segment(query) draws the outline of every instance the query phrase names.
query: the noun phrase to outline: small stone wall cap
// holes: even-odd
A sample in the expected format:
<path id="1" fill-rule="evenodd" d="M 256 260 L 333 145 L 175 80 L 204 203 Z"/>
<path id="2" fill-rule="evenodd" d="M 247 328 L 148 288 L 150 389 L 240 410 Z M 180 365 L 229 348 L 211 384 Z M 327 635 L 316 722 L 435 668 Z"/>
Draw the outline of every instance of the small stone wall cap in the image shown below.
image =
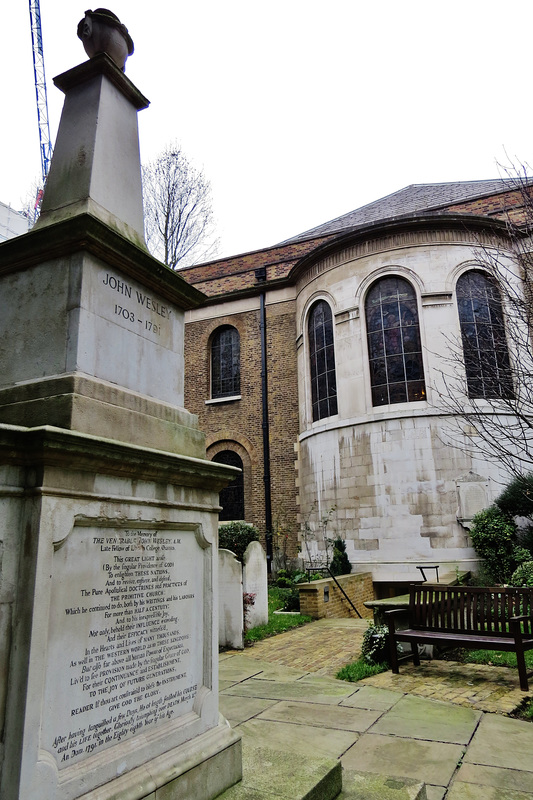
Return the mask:
<path id="1" fill-rule="evenodd" d="M 126 27 L 113 12 L 104 8 L 98 8 L 93 11 L 89 9 L 85 13 L 85 17 L 78 23 L 77 34 L 83 44 L 87 55 L 91 58 L 102 52 L 106 52 L 123 71 L 127 57 L 135 52 L 133 41 Z"/>

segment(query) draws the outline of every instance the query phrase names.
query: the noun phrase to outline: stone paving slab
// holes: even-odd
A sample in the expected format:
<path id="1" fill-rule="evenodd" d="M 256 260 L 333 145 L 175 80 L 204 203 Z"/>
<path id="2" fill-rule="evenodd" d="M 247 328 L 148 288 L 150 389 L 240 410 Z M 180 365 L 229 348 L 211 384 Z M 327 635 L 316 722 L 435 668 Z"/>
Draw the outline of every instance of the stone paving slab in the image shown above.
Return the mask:
<path id="1" fill-rule="evenodd" d="M 464 762 L 524 771 L 531 775 L 531 783 L 533 792 L 533 724 L 525 721 L 512 719 L 494 714 L 483 716 L 475 735 L 469 747 Z"/>
<path id="2" fill-rule="evenodd" d="M 381 774 L 385 773 L 399 777 L 410 778 L 437 786 L 447 787 L 464 753 L 465 747 L 461 745 L 376 734 L 370 732 L 362 735 L 359 739 L 342 757 L 343 766 L 347 769 Z"/>
<path id="3" fill-rule="evenodd" d="M 341 764 L 333 759 L 326 759 L 314 756 L 301 757 L 298 761 L 298 769 L 295 769 L 294 756 L 290 751 L 286 753 L 263 746 L 257 749 L 248 741 L 243 742 L 243 779 L 241 783 L 225 791 L 217 800 L 273 800 L 281 798 L 285 800 L 334 800 L 339 794 L 342 784 Z"/>
<path id="4" fill-rule="evenodd" d="M 292 753 L 294 766 L 294 755 L 303 756 L 309 756 L 338 758 L 356 742 L 359 734 L 352 731 L 336 730 L 319 727 L 315 725 L 294 725 L 290 723 L 276 722 L 255 718 L 238 726 L 236 730 L 243 735 L 245 741 L 254 747 L 258 747 L 267 742 L 275 750 Z"/>
<path id="5" fill-rule="evenodd" d="M 219 698 L 219 710 L 233 727 L 238 724 L 256 716 L 278 702 L 274 700 L 237 696 L 233 696 L 221 694 Z"/>
<path id="6" fill-rule="evenodd" d="M 325 706 L 319 710 L 319 720 L 320 726 L 327 729 L 360 732 L 364 732 L 380 718 L 382 712 L 363 709 L 345 708 L 337 706 Z M 280 701 L 258 714 L 258 719 L 283 722 L 289 722 L 293 724 L 317 725 L 317 707 L 313 702 L 306 703 L 302 702 Z"/>
<path id="7" fill-rule="evenodd" d="M 460 768 L 455 778 L 453 785 L 460 784 L 474 784 L 485 787 L 489 789 L 499 790 L 506 789 L 533 795 L 533 775 L 528 771 L 521 771 L 513 769 L 495 767 L 469 763 L 463 763 Z"/>
<path id="8" fill-rule="evenodd" d="M 481 717 L 481 713 L 468 708 L 457 708 L 451 715 L 449 705 L 443 702 L 405 695 L 389 712 L 376 722 L 373 728 L 373 733 L 387 734 L 403 737 L 460 744 L 467 744 L 472 737 Z"/>
<path id="9" fill-rule="evenodd" d="M 225 654 L 223 665 L 224 676 L 234 676 L 239 680 L 243 680 L 253 676 L 263 680 L 280 681 L 294 681 L 299 680 L 307 676 L 312 676 L 316 679 L 316 674 L 305 670 L 299 671 L 292 667 L 288 667 L 272 662 L 266 661 L 246 655 L 248 651 L 230 651 Z"/>
<path id="10" fill-rule="evenodd" d="M 343 775 L 343 790 L 339 796 L 338 800 L 428 800 L 425 789 L 424 784 L 410 779 L 403 779 L 366 773 L 355 773 L 344 770 Z"/>
<path id="11" fill-rule="evenodd" d="M 341 701 L 341 705 L 349 707 L 384 711 L 388 710 L 398 703 L 403 696 L 400 692 L 392 691 L 387 690 L 364 685 L 359 682 L 355 684 L 348 684 L 354 687 L 354 692 L 348 697 Z"/>
<path id="12" fill-rule="evenodd" d="M 310 682 L 303 682 L 299 681 L 290 683 L 272 682 L 258 680 L 252 678 L 241 684 L 233 685 L 221 692 L 223 696 L 231 695 L 245 697 L 251 697 L 280 700 L 307 700 L 312 696 L 314 703 L 336 705 L 342 700 L 348 698 L 354 691 L 353 687 L 342 682 L 329 685 L 317 686 Z"/>
<path id="13" fill-rule="evenodd" d="M 531 800 L 533 794 L 507 789 L 503 787 L 496 788 L 464 783 L 454 783 L 446 795 L 446 800 Z"/>

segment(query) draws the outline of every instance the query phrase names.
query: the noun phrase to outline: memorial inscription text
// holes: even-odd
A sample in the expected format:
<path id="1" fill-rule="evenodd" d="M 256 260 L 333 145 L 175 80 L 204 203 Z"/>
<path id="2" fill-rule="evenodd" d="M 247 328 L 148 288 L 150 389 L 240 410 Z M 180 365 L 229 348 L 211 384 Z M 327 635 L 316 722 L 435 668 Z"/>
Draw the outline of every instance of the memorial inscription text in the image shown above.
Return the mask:
<path id="1" fill-rule="evenodd" d="M 194 570 L 186 576 L 185 569 L 194 535 L 189 533 L 138 530 L 104 531 L 86 528 L 71 535 L 70 552 L 61 558 L 60 568 L 69 572 L 74 560 L 83 559 L 84 568 L 74 568 L 77 580 L 58 580 L 59 588 L 52 600 L 55 634 L 55 668 L 66 677 L 67 688 L 54 677 L 57 673 L 47 675 L 47 696 L 60 707 L 54 711 L 54 724 L 46 727 L 48 744 L 60 767 L 71 763 L 190 710 L 198 687 L 199 676 L 194 666 L 191 638 L 196 592 Z"/>

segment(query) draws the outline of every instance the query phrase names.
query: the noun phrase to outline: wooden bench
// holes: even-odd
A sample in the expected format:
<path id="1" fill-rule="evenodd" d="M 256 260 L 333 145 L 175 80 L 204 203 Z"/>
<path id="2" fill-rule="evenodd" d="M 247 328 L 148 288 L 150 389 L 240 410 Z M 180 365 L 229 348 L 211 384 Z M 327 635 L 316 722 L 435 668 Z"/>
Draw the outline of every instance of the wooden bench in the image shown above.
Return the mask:
<path id="1" fill-rule="evenodd" d="M 390 656 L 392 672 L 399 673 L 397 642 L 410 642 L 411 653 L 403 657 L 412 658 L 417 667 L 420 663 L 417 644 L 427 644 L 516 652 L 521 691 L 528 691 L 528 679 L 533 673 L 526 671 L 524 652 L 533 648 L 533 588 L 445 587 L 427 584 L 411 585 L 409 599 L 409 621 L 407 630 L 397 630 L 395 626 L 395 615 L 406 612 L 401 610 L 388 611 L 385 615 L 389 626 Z"/>

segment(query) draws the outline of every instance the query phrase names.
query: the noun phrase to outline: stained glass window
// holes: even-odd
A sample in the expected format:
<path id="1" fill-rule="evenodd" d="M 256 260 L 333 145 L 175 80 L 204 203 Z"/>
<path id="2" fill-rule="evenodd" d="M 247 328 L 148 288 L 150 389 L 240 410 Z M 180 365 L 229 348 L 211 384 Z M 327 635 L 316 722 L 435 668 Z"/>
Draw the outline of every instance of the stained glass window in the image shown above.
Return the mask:
<path id="1" fill-rule="evenodd" d="M 332 314 L 329 305 L 324 301 L 319 301 L 312 306 L 308 320 L 308 334 L 309 344 L 313 422 L 338 413 L 334 343 Z"/>
<path id="2" fill-rule="evenodd" d="M 225 450 L 216 454 L 212 460 L 218 463 L 240 468 L 242 472 L 225 488 L 220 491 L 219 498 L 219 502 L 222 507 L 219 516 L 219 521 L 233 521 L 244 520 L 244 493 L 243 464 L 242 460 L 238 454 L 230 450 Z"/>
<path id="3" fill-rule="evenodd" d="M 232 326 L 223 326 L 215 331 L 211 346 L 211 396 L 216 399 L 240 394 L 240 341 L 238 331 Z"/>
<path id="4" fill-rule="evenodd" d="M 367 296 L 365 304 L 372 397 L 373 406 L 397 403 L 426 400 L 426 394 L 416 295 L 414 289 L 406 280 L 396 277 L 387 277 L 374 284 Z"/>
<path id="5" fill-rule="evenodd" d="M 509 359 L 500 294 L 497 285 L 491 277 L 480 271 L 469 271 L 458 279 L 456 291 L 469 398 L 509 398 L 514 396 Z"/>

